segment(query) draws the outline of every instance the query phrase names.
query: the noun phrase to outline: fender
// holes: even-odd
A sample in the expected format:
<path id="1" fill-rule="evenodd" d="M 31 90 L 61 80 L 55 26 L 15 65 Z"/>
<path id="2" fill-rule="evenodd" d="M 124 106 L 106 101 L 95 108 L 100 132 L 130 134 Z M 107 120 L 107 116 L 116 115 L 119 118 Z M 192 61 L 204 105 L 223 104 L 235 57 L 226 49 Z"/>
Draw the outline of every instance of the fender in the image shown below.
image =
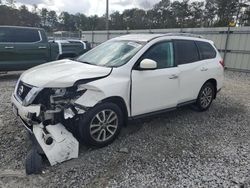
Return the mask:
<path id="1" fill-rule="evenodd" d="M 87 89 L 86 87 L 87 90 L 82 96 L 75 101 L 75 104 L 86 107 L 92 107 L 94 106 L 101 101 L 106 98 L 106 96 L 104 92 L 96 89 Z"/>

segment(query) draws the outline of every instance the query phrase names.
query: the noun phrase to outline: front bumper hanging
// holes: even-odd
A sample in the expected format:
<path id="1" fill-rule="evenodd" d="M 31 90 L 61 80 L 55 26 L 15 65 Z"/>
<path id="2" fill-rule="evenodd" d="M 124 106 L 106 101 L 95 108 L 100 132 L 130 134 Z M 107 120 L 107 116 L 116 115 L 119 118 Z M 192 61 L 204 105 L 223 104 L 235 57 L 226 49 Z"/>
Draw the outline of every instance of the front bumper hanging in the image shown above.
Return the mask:
<path id="1" fill-rule="evenodd" d="M 51 165 L 52 166 L 56 164 L 73 158 L 77 158 L 78 157 L 79 149 L 79 143 L 75 137 L 73 136 L 71 132 L 67 131 L 65 127 L 61 124 L 59 123 L 55 125 L 47 125 L 45 128 L 43 124 L 33 125 L 33 132 L 35 137 L 37 141 L 41 147 L 44 153 L 48 159 Z"/>

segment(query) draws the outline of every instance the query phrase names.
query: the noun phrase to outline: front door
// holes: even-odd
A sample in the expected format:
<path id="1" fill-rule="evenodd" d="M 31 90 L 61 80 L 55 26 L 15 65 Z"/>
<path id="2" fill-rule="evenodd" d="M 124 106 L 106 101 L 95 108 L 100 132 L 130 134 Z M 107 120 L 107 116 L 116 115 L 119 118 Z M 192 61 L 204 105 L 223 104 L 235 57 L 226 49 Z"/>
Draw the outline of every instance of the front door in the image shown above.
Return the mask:
<path id="1" fill-rule="evenodd" d="M 178 99 L 179 83 L 179 69 L 174 65 L 173 44 L 169 41 L 161 42 L 154 45 L 148 50 L 144 54 L 139 60 L 136 65 L 132 72 L 132 77 L 131 100 L 131 108 L 132 116 L 141 115 L 143 114 L 162 110 L 167 108 L 176 107 Z M 149 59 L 153 60 L 157 62 L 157 69 L 153 70 L 138 70 L 139 63 L 144 59 Z"/>

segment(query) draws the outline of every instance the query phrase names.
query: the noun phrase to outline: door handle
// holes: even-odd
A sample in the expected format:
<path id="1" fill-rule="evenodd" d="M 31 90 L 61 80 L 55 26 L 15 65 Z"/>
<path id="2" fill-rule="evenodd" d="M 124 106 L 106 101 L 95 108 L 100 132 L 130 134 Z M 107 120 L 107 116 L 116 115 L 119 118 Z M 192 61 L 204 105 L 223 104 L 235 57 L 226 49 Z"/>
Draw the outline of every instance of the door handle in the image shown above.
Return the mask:
<path id="1" fill-rule="evenodd" d="M 209 69 L 205 67 L 203 67 L 202 66 L 201 71 L 207 71 Z"/>
<path id="2" fill-rule="evenodd" d="M 179 76 L 174 74 L 170 76 L 169 79 L 177 79 L 178 77 Z"/>
<path id="3" fill-rule="evenodd" d="M 44 46 L 40 46 L 37 48 L 42 49 L 46 49 L 48 47 Z"/>
<path id="4" fill-rule="evenodd" d="M 13 49 L 15 47 L 11 46 L 5 46 L 5 49 Z"/>

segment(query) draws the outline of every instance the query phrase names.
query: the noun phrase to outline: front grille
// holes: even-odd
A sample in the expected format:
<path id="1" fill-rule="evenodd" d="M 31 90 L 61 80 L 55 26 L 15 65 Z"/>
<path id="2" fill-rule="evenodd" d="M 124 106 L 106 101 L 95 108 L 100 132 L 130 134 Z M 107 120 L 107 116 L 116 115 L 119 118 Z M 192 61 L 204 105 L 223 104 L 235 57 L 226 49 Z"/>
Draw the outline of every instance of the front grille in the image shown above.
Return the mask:
<path id="1" fill-rule="evenodd" d="M 20 81 L 17 87 L 16 94 L 19 99 L 23 101 L 32 88 L 32 87 L 29 86 L 25 84 L 21 81 Z"/>

